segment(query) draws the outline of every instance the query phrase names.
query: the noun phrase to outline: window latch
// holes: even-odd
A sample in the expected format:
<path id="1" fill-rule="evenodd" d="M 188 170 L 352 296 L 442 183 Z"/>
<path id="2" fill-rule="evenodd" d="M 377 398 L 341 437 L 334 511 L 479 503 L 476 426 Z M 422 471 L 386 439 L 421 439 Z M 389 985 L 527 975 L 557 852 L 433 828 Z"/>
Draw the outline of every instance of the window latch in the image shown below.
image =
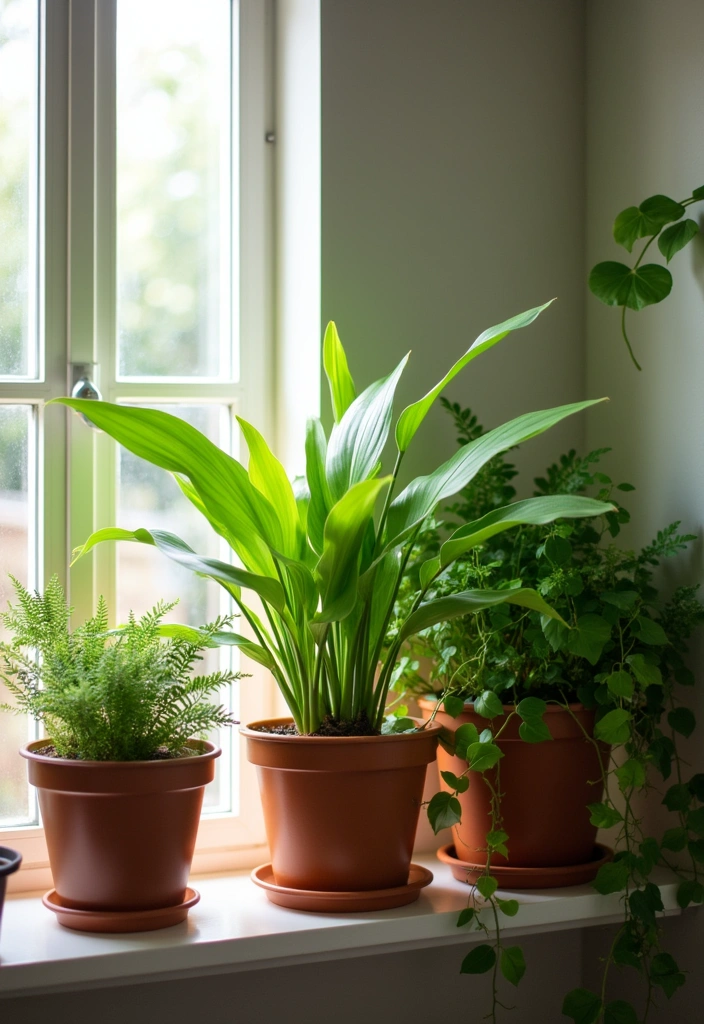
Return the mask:
<path id="1" fill-rule="evenodd" d="M 101 392 L 92 378 L 96 376 L 97 364 L 93 363 L 71 363 L 69 384 L 71 388 L 71 397 L 98 401 L 102 400 Z M 83 414 L 79 414 L 86 424 L 92 428 L 98 430 Z"/>

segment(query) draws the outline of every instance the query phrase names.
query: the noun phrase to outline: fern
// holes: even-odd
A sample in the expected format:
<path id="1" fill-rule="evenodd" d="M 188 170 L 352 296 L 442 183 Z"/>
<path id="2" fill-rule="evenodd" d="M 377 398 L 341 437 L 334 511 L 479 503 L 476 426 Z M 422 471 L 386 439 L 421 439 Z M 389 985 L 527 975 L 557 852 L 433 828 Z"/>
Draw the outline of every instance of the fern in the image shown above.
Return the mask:
<path id="1" fill-rule="evenodd" d="M 162 620 L 175 604 L 160 603 L 138 620 L 131 612 L 126 626 L 109 632 L 107 606 L 101 597 L 95 615 L 71 633 L 69 625 L 71 611 L 57 577 L 52 577 L 43 595 L 29 592 L 13 577 L 17 600 L 1 618 L 14 637 L 11 643 L 0 643 L 0 677 L 16 700 L 13 706 L 1 705 L 2 710 L 31 716 L 43 724 L 59 756 L 100 761 L 130 761 L 180 755 L 188 739 L 207 736 L 214 728 L 236 724 L 228 711 L 211 700 L 226 685 L 242 676 L 229 671 L 193 676 L 193 671 L 204 649 L 215 646 L 212 636 L 231 622 L 225 616 L 202 628 L 164 641 L 162 635 Z"/>

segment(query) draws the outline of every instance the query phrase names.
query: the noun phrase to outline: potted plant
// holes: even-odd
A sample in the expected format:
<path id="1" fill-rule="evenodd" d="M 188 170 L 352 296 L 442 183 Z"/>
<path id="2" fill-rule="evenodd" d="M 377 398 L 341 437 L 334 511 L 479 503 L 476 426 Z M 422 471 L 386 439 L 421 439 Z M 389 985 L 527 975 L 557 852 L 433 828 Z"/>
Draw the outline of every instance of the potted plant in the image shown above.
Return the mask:
<path id="1" fill-rule="evenodd" d="M 65 926 L 88 931 L 136 931 L 165 927 L 184 919 L 199 895 L 186 887 L 197 833 L 204 789 L 214 776 L 214 762 L 221 750 L 203 738 L 215 728 L 235 724 L 229 713 L 209 700 L 224 684 L 239 677 L 228 671 L 193 677 L 190 673 L 204 648 L 213 646 L 227 620 L 220 619 L 200 630 L 161 621 L 174 604 L 160 604 L 139 620 L 131 615 L 125 627 L 109 631 L 105 604 L 101 598 L 95 616 L 71 632 L 69 627 L 70 612 L 57 577 L 53 577 L 42 595 L 31 593 L 13 579 L 18 601 L 2 616 L 13 641 L 0 644 L 1 678 L 16 700 L 3 710 L 29 714 L 44 726 L 48 738 L 29 743 L 20 753 L 28 760 L 29 781 L 37 790 L 55 888 L 43 900 Z"/>
<path id="2" fill-rule="evenodd" d="M 658 863 L 671 864 L 672 851 L 688 851 L 689 868 L 680 868 L 679 905 L 703 901 L 704 889 L 698 881 L 703 845 L 702 776 L 686 780 L 675 742 L 695 729 L 692 712 L 677 703 L 678 688 L 694 681 L 684 662 L 689 637 L 704 615 L 695 587 L 680 587 L 665 601 L 652 583 L 655 567 L 694 539 L 671 524 L 641 551 L 622 550 L 612 542 L 630 515 L 621 505 L 600 519 L 523 528 L 492 537 L 493 505 L 511 495 L 514 466 L 498 456 L 446 512 L 450 518 L 484 523 L 484 541 L 436 579 L 435 600 L 480 583 L 491 588 L 526 586 L 537 589 L 572 627 L 508 605 L 432 627 L 412 641 L 397 685 L 419 696 L 426 715 L 447 726 L 447 742 L 440 759 L 444 789 L 428 805 L 434 827 L 452 826 L 456 845 L 439 853 L 489 901 L 496 915 L 497 943 L 473 949 L 463 967 L 470 973 L 502 969 L 509 981 L 520 981 L 522 957 L 519 947 L 502 950 L 499 913 L 516 914 L 519 904 L 494 897 L 498 885 L 526 887 L 568 883 L 590 875 L 599 893 L 625 892 L 624 921 L 605 966 L 631 964 L 669 995 L 685 979 L 670 956 L 660 949 L 654 914 L 663 906 L 650 874 Z M 615 486 L 598 465 L 607 448 L 580 458 L 571 450 L 536 481 L 536 498 L 558 492 L 581 494 L 593 487 L 602 501 L 634 489 L 628 483 Z M 657 837 L 644 834 L 634 795 L 670 778 L 674 769 L 678 780 L 665 791 L 663 803 L 678 816 L 676 825 Z M 580 991 L 567 996 L 565 1013 L 577 1020 L 595 1021 L 608 1010 L 604 996 Z M 454 419 L 462 446 L 475 441 L 483 432 L 470 411 L 445 403 Z M 443 546 L 443 535 L 453 529 L 436 523 L 417 539 L 420 565 Z M 590 859 L 598 827 L 614 829 L 616 854 L 607 864 L 604 847 Z M 418 573 L 412 564 L 400 594 L 399 622 L 418 589 Z M 606 1019 L 636 1020 L 634 1009 L 621 1019 L 612 1007 Z M 429 669 L 420 677 L 420 658 Z"/>
<path id="3" fill-rule="evenodd" d="M 2 915 L 4 903 L 7 877 L 19 868 L 22 860 L 21 856 L 18 852 L 7 847 L 0 846 L 0 929 L 2 922 Z"/>
<path id="4" fill-rule="evenodd" d="M 426 598 L 443 565 L 428 562 L 419 595 L 390 644 L 387 637 L 397 594 L 416 536 L 438 504 L 463 487 L 494 456 L 594 403 L 583 402 L 516 417 L 395 494 L 400 466 L 411 441 L 443 387 L 472 360 L 514 330 L 532 323 L 545 307 L 538 307 L 484 332 L 430 392 L 402 412 L 395 426 L 396 458 L 391 474 L 379 473 L 392 422 L 394 392 L 408 357 L 387 377 L 357 393 L 334 323 L 326 329 L 323 355 L 336 420 L 328 439 L 319 420 L 309 421 L 306 440 L 306 478 L 291 486 L 284 470 L 253 425 L 238 419 L 249 449 L 249 471 L 184 422 L 161 411 L 72 399 L 61 399 L 136 454 L 175 474 L 182 490 L 232 548 L 243 567 L 198 555 L 175 535 L 155 530 L 100 530 L 87 540 L 80 554 L 104 540 L 127 540 L 154 545 L 171 559 L 224 585 L 252 633 L 232 640 L 271 671 L 291 711 L 291 722 L 254 722 L 244 730 L 250 759 L 257 765 L 273 863 L 254 875 L 274 902 L 332 910 L 395 905 L 417 897 L 417 888 L 430 879 L 420 873 L 409 881 L 410 860 L 427 762 L 434 760 L 438 725 L 419 723 L 403 715 L 387 716 L 386 702 L 399 651 L 408 638 L 436 622 L 509 602 L 551 616 L 556 615 L 533 588 L 495 591 L 472 589 L 436 601 Z M 598 514 L 612 507 L 581 496 L 554 497 L 502 510 L 501 531 L 521 522 L 549 522 L 561 517 Z M 457 534 L 456 556 L 473 544 L 471 536 Z M 255 592 L 264 614 L 243 598 L 243 589 Z"/>

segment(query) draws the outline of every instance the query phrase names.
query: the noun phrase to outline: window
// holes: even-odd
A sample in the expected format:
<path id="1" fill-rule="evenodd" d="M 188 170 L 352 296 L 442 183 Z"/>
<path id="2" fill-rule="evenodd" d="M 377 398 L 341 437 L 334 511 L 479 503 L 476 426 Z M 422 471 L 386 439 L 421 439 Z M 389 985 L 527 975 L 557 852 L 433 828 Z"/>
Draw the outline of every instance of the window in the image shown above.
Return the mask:
<path id="1" fill-rule="evenodd" d="M 0 265 L 0 608 L 11 596 L 7 573 L 40 588 L 54 571 L 68 587 L 77 621 L 89 614 L 99 593 L 105 595 L 116 620 L 151 607 L 158 598 L 181 600 L 171 617 L 196 624 L 224 611 L 223 592 L 136 545 L 106 546 L 69 569 L 69 551 L 102 525 L 168 526 L 202 551 L 228 556 L 168 475 L 136 459 L 73 415 L 45 403 L 87 377 L 109 401 L 162 407 L 190 421 L 228 451 L 237 444 L 232 420 L 238 412 L 272 432 L 269 369 L 271 362 L 271 201 L 273 186 L 269 75 L 269 9 L 258 0 L 72 0 L 0 0 L 0 221 L 3 237 Z M 216 780 L 205 795 L 208 820 L 201 829 L 203 864 L 217 870 L 219 849 L 261 843 L 254 788 L 240 785 L 242 764 L 236 732 L 225 731 Z M 43 865 L 38 813 L 17 748 L 35 734 L 35 724 L 0 713 L 0 823 L 5 841 L 25 842 L 30 865 Z M 248 719 L 269 710 L 266 686 L 246 684 L 226 699 Z"/>

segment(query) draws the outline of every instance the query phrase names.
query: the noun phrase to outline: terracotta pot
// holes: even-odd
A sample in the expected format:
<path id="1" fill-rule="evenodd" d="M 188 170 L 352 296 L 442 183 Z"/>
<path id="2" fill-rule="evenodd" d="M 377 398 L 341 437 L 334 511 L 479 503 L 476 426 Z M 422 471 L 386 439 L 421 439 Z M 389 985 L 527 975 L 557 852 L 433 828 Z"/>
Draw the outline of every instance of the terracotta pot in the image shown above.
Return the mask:
<path id="1" fill-rule="evenodd" d="M 0 846 L 0 928 L 2 921 L 2 915 L 5 896 L 7 876 L 18 870 L 22 859 L 21 855 L 16 851 L 9 848 Z"/>
<path id="2" fill-rule="evenodd" d="M 197 834 L 204 788 L 214 778 L 214 761 L 222 752 L 212 744 L 189 741 L 195 756 L 156 761 L 102 762 L 71 760 L 42 756 L 41 748 L 51 742 L 45 739 L 28 744 L 20 753 L 29 761 L 29 780 L 37 789 L 56 893 L 65 907 L 82 910 L 137 911 L 171 906 L 183 902 Z"/>
<path id="3" fill-rule="evenodd" d="M 495 853 L 493 863 L 525 867 L 543 867 L 585 864 L 593 859 L 597 829 L 590 824 L 587 804 L 600 801 L 603 793 L 598 753 L 593 743 L 586 739 L 580 725 L 592 736 L 594 727 L 594 712 L 577 705 L 570 705 L 570 712 L 549 704 L 545 719 L 554 740 L 536 744 L 525 743 L 519 736 L 520 719 L 514 715 L 497 744 L 504 755 L 497 768 L 487 773 L 493 784 L 500 786 L 503 827 L 508 834 L 509 859 Z M 477 852 L 486 848 L 485 837 L 490 828 L 490 793 L 479 777 L 473 777 L 467 791 L 459 797 L 462 809 L 462 822 L 452 829 L 457 855 L 462 861 L 476 862 L 484 856 Z M 434 719 L 452 734 L 462 724 L 473 723 L 480 732 L 488 726 L 488 720 L 476 714 L 469 704 L 456 719 L 440 710 Z M 460 775 L 467 763 L 450 754 L 441 746 L 438 751 L 439 769 Z M 428 719 L 437 705 L 434 700 L 424 699 L 419 701 L 424 719 Z M 602 744 L 602 757 L 608 757 L 609 747 Z M 513 706 L 504 706 L 504 715 L 513 710 Z"/>
<path id="4" fill-rule="evenodd" d="M 440 727 L 436 724 L 418 733 L 363 737 L 286 736 L 258 731 L 256 727 L 289 724 L 289 718 L 257 722 L 241 730 L 247 741 L 247 757 L 257 768 L 275 884 L 289 888 L 335 892 L 389 889 L 407 884 L 427 764 L 434 760 Z"/>

